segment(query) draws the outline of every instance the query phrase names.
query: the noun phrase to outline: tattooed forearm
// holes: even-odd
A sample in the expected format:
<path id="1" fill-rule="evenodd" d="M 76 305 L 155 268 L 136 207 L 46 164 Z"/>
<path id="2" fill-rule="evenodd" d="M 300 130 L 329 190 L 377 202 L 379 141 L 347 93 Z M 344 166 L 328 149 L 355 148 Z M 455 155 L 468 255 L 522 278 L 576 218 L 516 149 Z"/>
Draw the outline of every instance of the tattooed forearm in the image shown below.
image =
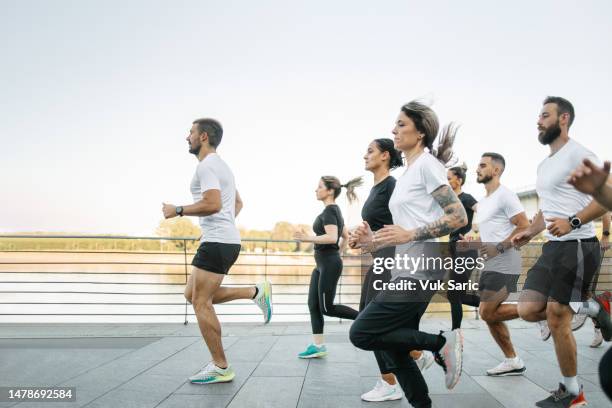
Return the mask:
<path id="1" fill-rule="evenodd" d="M 417 229 L 415 232 L 414 241 L 420 241 L 430 239 L 450 234 L 453 231 L 467 224 L 467 215 L 461 203 L 456 195 L 449 186 L 445 185 L 435 190 L 432 195 L 446 214 L 439 219 L 423 227 Z"/>

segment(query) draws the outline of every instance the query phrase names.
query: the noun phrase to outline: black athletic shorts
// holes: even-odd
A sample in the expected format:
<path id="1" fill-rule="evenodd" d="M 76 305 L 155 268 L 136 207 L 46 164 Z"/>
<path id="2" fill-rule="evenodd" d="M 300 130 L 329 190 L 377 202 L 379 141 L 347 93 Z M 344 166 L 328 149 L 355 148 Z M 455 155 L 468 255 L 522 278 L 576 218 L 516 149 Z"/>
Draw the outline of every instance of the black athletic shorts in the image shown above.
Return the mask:
<path id="1" fill-rule="evenodd" d="M 517 284 L 520 274 L 513 274 L 503 273 L 491 271 L 482 271 L 479 282 L 479 291 L 492 291 L 497 292 L 506 287 L 508 294 L 517 292 Z"/>
<path id="2" fill-rule="evenodd" d="M 599 242 L 596 237 L 586 239 L 566 241 L 549 241 L 542 246 L 542 254 L 528 272 L 523 290 L 533 290 L 562 304 L 568 304 L 573 301 L 585 301 L 587 292 L 589 291 L 591 282 L 600 265 L 601 252 Z"/>
<path id="3" fill-rule="evenodd" d="M 229 270 L 236 261 L 240 253 L 241 245 L 239 244 L 231 244 L 212 242 L 203 242 L 199 247 L 192 261 L 192 265 L 200 269 L 211 272 L 221 274 L 227 274 Z"/>

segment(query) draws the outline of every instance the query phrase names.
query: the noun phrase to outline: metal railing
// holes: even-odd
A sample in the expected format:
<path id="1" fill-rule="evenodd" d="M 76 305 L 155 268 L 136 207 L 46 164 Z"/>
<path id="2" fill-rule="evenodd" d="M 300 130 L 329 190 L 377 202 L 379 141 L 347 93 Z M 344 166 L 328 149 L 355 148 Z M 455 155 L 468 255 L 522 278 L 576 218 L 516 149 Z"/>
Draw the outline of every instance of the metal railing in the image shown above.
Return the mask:
<path id="1" fill-rule="evenodd" d="M 44 320 L 53 317 L 75 317 L 93 320 L 97 318 L 130 317 L 134 319 L 161 318 L 172 321 L 181 316 L 185 323 L 194 317 L 193 310 L 183 296 L 183 290 L 190 272 L 190 263 L 197 239 L 188 237 L 65 236 L 40 236 L 12 235 L 0 237 L 0 321 Z M 243 248 L 255 246 L 255 250 L 241 252 L 238 261 L 224 281 L 224 285 L 247 286 L 262 280 L 269 280 L 274 286 L 275 317 L 303 320 L 309 315 L 306 300 L 311 272 L 314 265 L 313 253 L 301 252 L 278 252 L 273 247 L 297 245 L 293 240 L 243 239 Z M 359 255 L 344 255 L 344 269 L 337 288 L 336 301 L 358 309 L 363 274 L 367 268 L 363 267 L 363 257 Z M 219 316 L 253 319 L 261 314 L 250 301 L 235 301 L 215 306 Z M 610 259 L 606 258 L 600 282 L 610 286 Z M 448 303 L 440 302 L 438 307 L 428 313 L 448 314 Z M 117 242 L 130 242 L 132 250 L 117 249 Z M 107 243 L 114 241 L 113 248 L 100 250 L 99 241 Z M 160 250 L 152 250 L 149 242 L 156 242 Z M 73 244 L 70 248 L 61 248 L 61 242 Z M 536 256 L 524 257 L 529 265 Z M 32 239 L 30 247 L 20 243 Z M 91 249 L 93 240 L 96 240 L 95 250 Z M 142 250 L 134 250 L 137 242 Z"/>

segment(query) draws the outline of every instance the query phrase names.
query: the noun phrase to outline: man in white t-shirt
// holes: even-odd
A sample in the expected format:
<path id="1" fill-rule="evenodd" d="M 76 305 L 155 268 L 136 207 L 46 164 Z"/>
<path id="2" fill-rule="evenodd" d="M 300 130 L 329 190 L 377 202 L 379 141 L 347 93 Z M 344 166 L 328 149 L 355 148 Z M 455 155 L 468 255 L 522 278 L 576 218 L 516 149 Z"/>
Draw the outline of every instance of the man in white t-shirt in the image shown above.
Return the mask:
<path id="1" fill-rule="evenodd" d="M 518 318 L 517 304 L 504 304 L 510 294 L 517 292 L 517 283 L 521 270 L 521 259 L 519 251 L 514 249 L 511 242 L 512 237 L 529 226 L 528 219 L 516 193 L 500 184 L 500 178 L 505 169 L 505 160 L 501 154 L 489 152 L 482 155 L 477 171 L 477 182 L 484 184 L 487 194 L 479 201 L 477 215 L 481 241 L 483 245 L 481 252 L 486 259 L 479 281 L 480 300 L 479 311 L 482 318 L 487 324 L 492 335 L 506 357 L 499 365 L 487 371 L 487 375 L 496 376 L 521 375 L 526 369 L 524 363 L 517 354 L 512 344 L 508 328 L 504 321 Z"/>
<path id="2" fill-rule="evenodd" d="M 201 243 L 192 261 L 193 268 L 185 289 L 185 298 L 193 305 L 200 329 L 213 360 L 189 380 L 194 384 L 208 384 L 232 381 L 236 375 L 226 359 L 221 339 L 221 327 L 213 305 L 239 299 L 252 299 L 262 311 L 265 323 L 269 322 L 272 314 L 271 295 L 271 286 L 269 282 L 264 282 L 255 286 L 238 288 L 221 286 L 224 277 L 238 258 L 241 247 L 240 235 L 234 221 L 242 207 L 242 202 L 236 188 L 233 174 L 229 167 L 215 152 L 222 139 L 223 131 L 220 123 L 214 119 L 205 118 L 194 121 L 187 138 L 190 152 L 198 158 L 199 162 L 191 183 L 191 188 L 194 204 L 181 206 L 163 203 L 164 218 L 172 218 L 178 216 L 198 216 L 202 232 Z"/>
<path id="3" fill-rule="evenodd" d="M 597 294 L 591 299 L 586 299 L 591 281 L 598 267 L 601 254 L 592 221 L 607 211 L 589 196 L 574 189 L 567 181 L 573 169 L 586 158 L 598 162 L 597 157 L 590 151 L 569 137 L 568 132 L 575 116 L 572 104 L 562 97 L 546 97 L 538 119 L 539 142 L 550 147 L 550 155 L 538 165 L 536 188 L 540 201 L 540 209 L 529 228 L 515 235 L 512 242 L 518 246 L 523 245 L 545 229 L 547 241 L 542 248 L 542 254 L 528 272 L 518 306 L 519 316 L 525 320 L 535 322 L 546 320 L 552 334 L 563 379 L 558 388 L 547 398 L 537 403 L 538 407 L 566 407 L 582 405 L 586 403 L 583 391 L 577 380 L 577 352 L 575 339 L 571 330 L 571 320 L 575 313 L 586 314 L 595 319 L 602 332 L 604 339 L 609 340 L 612 336 L 609 301 Z"/>

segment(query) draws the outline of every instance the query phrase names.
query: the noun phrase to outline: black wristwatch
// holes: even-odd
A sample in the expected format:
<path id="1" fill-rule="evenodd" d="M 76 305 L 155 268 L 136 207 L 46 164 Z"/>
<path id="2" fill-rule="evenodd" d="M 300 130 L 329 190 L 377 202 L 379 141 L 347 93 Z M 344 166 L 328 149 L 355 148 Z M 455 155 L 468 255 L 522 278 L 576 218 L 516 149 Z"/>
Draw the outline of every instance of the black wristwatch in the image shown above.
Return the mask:
<path id="1" fill-rule="evenodd" d="M 580 228 L 582 225 L 582 223 L 580 219 L 575 215 L 568 217 L 568 220 L 573 230 Z"/>
<path id="2" fill-rule="evenodd" d="M 606 230 L 603 231 L 603 236 L 610 236 L 610 231 Z"/>
<path id="3" fill-rule="evenodd" d="M 498 253 L 503 254 L 505 252 L 505 248 L 503 243 L 499 243 L 496 245 L 496 249 Z"/>
<path id="4" fill-rule="evenodd" d="M 175 210 L 177 215 L 182 217 L 183 215 L 183 207 L 181 206 L 177 206 Z"/>

